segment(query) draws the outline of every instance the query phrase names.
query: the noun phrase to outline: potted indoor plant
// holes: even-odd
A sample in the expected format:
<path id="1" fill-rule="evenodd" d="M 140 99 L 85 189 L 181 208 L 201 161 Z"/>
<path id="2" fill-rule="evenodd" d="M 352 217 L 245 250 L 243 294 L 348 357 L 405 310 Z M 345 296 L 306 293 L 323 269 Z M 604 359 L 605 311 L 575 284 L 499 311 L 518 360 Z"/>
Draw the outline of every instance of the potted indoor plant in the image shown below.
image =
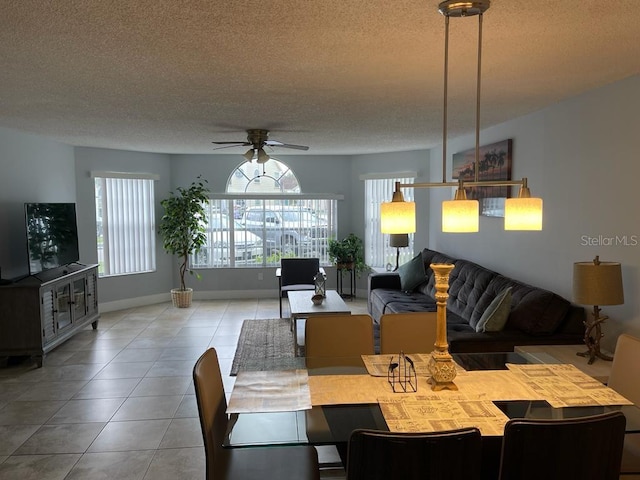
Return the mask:
<path id="1" fill-rule="evenodd" d="M 163 247 L 169 253 L 179 257 L 179 268 L 180 288 L 171 290 L 173 305 L 182 308 L 191 306 L 193 289 L 185 286 L 185 275 L 187 271 L 191 274 L 195 273 L 188 268 L 189 256 L 199 251 L 206 243 L 206 227 L 208 223 L 205 206 L 209 199 L 208 195 L 209 191 L 206 185 L 207 181 L 198 176 L 197 181 L 193 182 L 188 188 L 178 187 L 175 193 L 170 191 L 170 196 L 160 202 L 165 211 L 159 226 L 159 232 L 163 239 Z"/>
<path id="2" fill-rule="evenodd" d="M 328 245 L 328 252 L 330 260 L 335 264 L 339 270 L 353 270 L 357 275 L 367 268 L 364 258 L 364 244 L 361 238 L 351 233 L 341 240 L 330 239 Z"/>

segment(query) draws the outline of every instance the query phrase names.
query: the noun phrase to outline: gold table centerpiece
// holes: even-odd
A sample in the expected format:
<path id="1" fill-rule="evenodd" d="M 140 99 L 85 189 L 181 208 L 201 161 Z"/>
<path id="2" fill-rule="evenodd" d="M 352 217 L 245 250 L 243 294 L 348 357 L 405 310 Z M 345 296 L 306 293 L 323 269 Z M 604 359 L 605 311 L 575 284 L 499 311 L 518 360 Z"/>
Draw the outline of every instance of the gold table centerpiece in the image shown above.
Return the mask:
<path id="1" fill-rule="evenodd" d="M 459 390 L 453 381 L 456 376 L 456 368 L 453 359 L 448 350 L 446 323 L 446 311 L 448 295 L 449 281 L 449 275 L 455 266 L 451 264 L 431 264 L 430 268 L 434 271 L 436 292 L 435 296 L 437 308 L 437 317 L 435 349 L 432 353 L 429 363 L 429 370 L 431 374 L 429 380 L 432 390 L 437 391 L 445 389 L 454 390 Z"/>

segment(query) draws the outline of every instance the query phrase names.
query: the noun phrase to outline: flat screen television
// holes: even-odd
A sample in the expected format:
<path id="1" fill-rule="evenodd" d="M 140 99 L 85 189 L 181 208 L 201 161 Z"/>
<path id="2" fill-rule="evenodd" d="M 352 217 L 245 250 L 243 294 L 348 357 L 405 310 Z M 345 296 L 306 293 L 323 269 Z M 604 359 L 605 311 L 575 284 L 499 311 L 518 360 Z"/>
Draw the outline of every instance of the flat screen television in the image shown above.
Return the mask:
<path id="1" fill-rule="evenodd" d="M 25 203 L 25 210 L 27 241 L 27 246 L 29 258 L 29 274 L 33 275 L 43 271 L 64 266 L 79 260 L 78 237 L 77 231 L 76 210 L 74 203 Z"/>

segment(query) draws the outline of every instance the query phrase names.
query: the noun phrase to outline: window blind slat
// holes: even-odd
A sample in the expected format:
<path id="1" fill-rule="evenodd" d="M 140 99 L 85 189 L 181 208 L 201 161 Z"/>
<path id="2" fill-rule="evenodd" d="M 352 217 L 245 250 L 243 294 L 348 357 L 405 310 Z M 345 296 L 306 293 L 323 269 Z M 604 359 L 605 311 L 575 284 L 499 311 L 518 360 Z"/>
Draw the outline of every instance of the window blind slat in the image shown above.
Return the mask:
<path id="1" fill-rule="evenodd" d="M 100 276 L 106 276 L 145 272 L 155 270 L 155 234 L 153 180 L 148 178 L 104 178 L 96 177 L 96 199 L 98 228 L 98 257 L 100 264 Z"/>

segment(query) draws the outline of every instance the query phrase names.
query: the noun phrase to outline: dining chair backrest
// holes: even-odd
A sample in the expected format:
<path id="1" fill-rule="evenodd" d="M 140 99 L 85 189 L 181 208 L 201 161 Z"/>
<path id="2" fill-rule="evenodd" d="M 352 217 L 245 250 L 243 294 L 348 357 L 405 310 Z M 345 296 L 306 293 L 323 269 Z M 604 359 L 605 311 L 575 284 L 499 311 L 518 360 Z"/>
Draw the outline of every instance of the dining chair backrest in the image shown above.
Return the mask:
<path id="1" fill-rule="evenodd" d="M 590 480 L 617 480 L 619 476 L 626 421 L 624 414 L 618 411 L 591 416 L 562 419 L 514 419 L 507 422 L 504 432 L 500 470 L 500 480 L 565 480 L 569 479 Z"/>
<path id="2" fill-rule="evenodd" d="M 374 355 L 373 321 L 369 314 L 336 314 L 334 315 L 317 315 L 307 318 L 305 325 L 305 356 L 310 357 L 346 357 L 364 355 Z"/>
<path id="3" fill-rule="evenodd" d="M 209 348 L 198 359 L 193 370 L 193 377 L 197 404 L 204 443 L 206 464 L 206 480 L 279 480 L 291 478 L 302 480 L 319 480 L 318 452 L 310 445 L 272 448 L 243 448 L 239 449 L 223 448 L 223 440 L 226 434 L 228 423 L 226 411 L 227 405 L 216 349 Z"/>
<path id="4" fill-rule="evenodd" d="M 410 313 L 383 314 L 380 319 L 380 353 L 385 354 L 398 354 L 399 352 L 410 353 L 428 353 L 433 351 L 436 338 L 436 324 L 437 312 L 412 312 Z"/>
<path id="5" fill-rule="evenodd" d="M 481 451 L 482 447 L 480 431 L 474 427 L 464 429 L 427 433 L 396 433 L 362 429 L 353 431 L 348 444 L 347 465 L 347 480 L 412 480 L 425 479 L 474 480 L 480 478 L 481 466 Z"/>
<path id="6" fill-rule="evenodd" d="M 227 406 L 223 383 L 216 350 L 209 347 L 196 362 L 193 371 L 193 378 L 197 404 L 205 449 L 207 478 L 214 478 L 213 470 L 217 461 L 221 461 L 226 452 L 222 448 L 223 440 L 227 427 L 227 419 L 226 410 Z"/>
<path id="7" fill-rule="evenodd" d="M 621 334 L 618 338 L 608 381 L 608 386 L 612 388 L 629 400 L 640 407 L 640 339 L 627 334 Z"/>

